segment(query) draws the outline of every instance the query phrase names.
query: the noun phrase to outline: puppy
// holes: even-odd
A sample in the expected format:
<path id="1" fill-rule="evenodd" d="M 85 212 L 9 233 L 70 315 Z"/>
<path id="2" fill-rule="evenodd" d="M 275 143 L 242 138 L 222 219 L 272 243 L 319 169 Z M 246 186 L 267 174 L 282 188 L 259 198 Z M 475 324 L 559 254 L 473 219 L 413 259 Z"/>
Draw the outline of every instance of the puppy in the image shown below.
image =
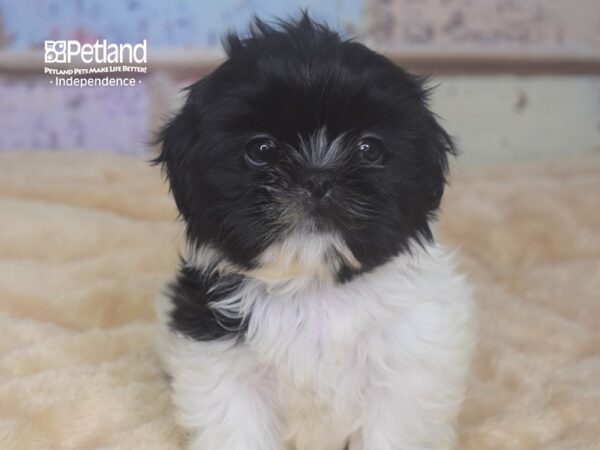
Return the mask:
<path id="1" fill-rule="evenodd" d="M 473 342 L 470 291 L 447 253 L 433 242 L 431 225 L 444 190 L 448 155 L 455 153 L 452 141 L 429 110 L 423 82 L 357 42 L 347 40 L 303 14 L 299 19 L 270 25 L 256 19 L 247 38 L 231 34 L 226 37 L 227 60 L 208 76 L 190 86 L 186 103 L 160 134 L 161 152 L 155 161 L 163 166 L 186 229 L 187 247 L 176 276 L 156 303 L 161 325 L 160 352 L 170 379 L 179 421 L 190 433 L 189 448 L 201 450 L 436 450 L 453 448 L 455 441 L 454 421 L 461 402 Z"/>

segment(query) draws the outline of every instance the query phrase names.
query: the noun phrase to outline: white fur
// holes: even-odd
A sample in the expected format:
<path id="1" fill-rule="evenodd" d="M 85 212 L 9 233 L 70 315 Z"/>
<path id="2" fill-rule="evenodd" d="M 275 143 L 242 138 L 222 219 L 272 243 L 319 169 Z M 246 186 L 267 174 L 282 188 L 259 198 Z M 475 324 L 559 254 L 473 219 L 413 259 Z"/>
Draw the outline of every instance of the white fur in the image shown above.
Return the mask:
<path id="1" fill-rule="evenodd" d="M 330 142 L 327 133 L 326 127 L 322 127 L 315 132 L 311 134 L 308 141 L 304 140 L 303 136 L 299 135 L 300 140 L 301 158 L 307 163 L 316 168 L 331 167 L 340 162 L 345 156 L 342 143 L 346 135 L 345 133 L 338 135 L 334 140 Z"/>
<path id="2" fill-rule="evenodd" d="M 237 296 L 214 305 L 225 314 L 247 315 L 249 322 L 248 333 L 244 341 L 224 340 L 198 342 L 170 330 L 167 325 L 170 300 L 161 296 L 158 307 L 162 333 L 160 343 L 162 358 L 172 379 L 173 397 L 179 413 L 179 422 L 191 432 L 190 448 L 200 450 L 343 450 L 347 445 L 349 450 L 438 450 L 454 448 L 454 420 L 464 395 L 464 384 L 474 340 L 470 291 L 463 278 L 455 273 L 452 258 L 436 245 L 415 250 L 412 256 L 402 255 L 382 266 L 341 285 L 318 279 L 285 289 L 285 282 L 274 285 L 260 279 L 248 279 Z"/>

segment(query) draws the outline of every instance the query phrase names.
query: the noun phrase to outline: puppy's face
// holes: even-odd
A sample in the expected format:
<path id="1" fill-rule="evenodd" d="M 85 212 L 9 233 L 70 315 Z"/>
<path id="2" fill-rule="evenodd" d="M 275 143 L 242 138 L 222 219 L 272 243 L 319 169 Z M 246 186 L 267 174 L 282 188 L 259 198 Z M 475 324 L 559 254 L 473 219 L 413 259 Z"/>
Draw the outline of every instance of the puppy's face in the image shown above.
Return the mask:
<path id="1" fill-rule="evenodd" d="M 166 168 L 175 199 L 187 226 L 188 239 L 193 246 L 210 248 L 243 272 L 274 279 L 313 274 L 341 281 L 378 266 L 417 242 L 432 238 L 428 223 L 437 208 L 443 191 L 451 141 L 427 108 L 425 91 L 420 81 L 360 44 L 342 40 L 338 35 L 306 18 L 272 28 L 258 21 L 249 39 L 228 36 L 228 60 L 207 77 L 191 86 L 185 107 L 162 131 L 162 151 L 158 159 Z"/>

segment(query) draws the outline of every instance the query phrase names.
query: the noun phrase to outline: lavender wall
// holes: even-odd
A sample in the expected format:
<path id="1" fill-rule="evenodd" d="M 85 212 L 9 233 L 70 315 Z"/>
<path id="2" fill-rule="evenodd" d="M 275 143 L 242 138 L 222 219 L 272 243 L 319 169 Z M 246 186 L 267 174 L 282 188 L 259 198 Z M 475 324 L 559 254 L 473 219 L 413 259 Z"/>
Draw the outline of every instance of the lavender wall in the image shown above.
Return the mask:
<path id="1" fill-rule="evenodd" d="M 347 34 L 354 35 L 385 51 L 417 55 L 467 55 L 467 60 L 497 53 L 518 54 L 522 58 L 565 55 L 592 59 L 600 68 L 600 0 L 168 0 L 0 0 L 0 151 L 10 149 L 50 149 L 61 148 L 100 149 L 132 154 L 145 154 L 150 136 L 176 102 L 176 91 L 201 73 L 182 75 L 167 71 L 152 70 L 141 84 L 133 88 L 57 88 L 37 69 L 23 73 L 2 72 L 2 61 L 9 61 L 19 52 L 34 52 L 40 56 L 44 39 L 77 39 L 86 43 L 102 39 L 122 43 L 148 40 L 152 62 L 152 50 L 179 51 L 190 49 L 216 49 L 219 45 L 219 36 L 228 29 L 243 29 L 254 12 L 262 17 L 285 16 L 304 8 Z M 561 153 L 562 149 L 600 151 L 600 78 L 596 72 L 587 76 L 557 77 L 458 77 L 441 80 L 443 87 L 433 99 L 433 107 L 448 119 L 449 129 L 464 143 L 463 150 L 475 160 L 486 154 L 507 155 Z M 522 133 L 513 132 L 518 125 L 522 125 Z"/>
<path id="2" fill-rule="evenodd" d="M 149 97 L 145 84 L 132 87 L 103 87 L 85 88 L 65 87 L 57 88 L 49 84 L 46 78 L 37 77 L 17 78 L 3 76 L 0 80 L 0 132 L 0 149 L 53 149 L 57 148 L 104 149 L 133 154 L 143 154 L 146 150 Z"/>
<path id="3" fill-rule="evenodd" d="M 150 52 L 155 49 L 182 48 L 218 48 L 221 34 L 230 29 L 244 30 L 253 13 L 265 18 L 295 14 L 302 8 L 307 8 L 316 16 L 348 34 L 359 33 L 362 25 L 362 0 L 231 0 L 209 1 L 187 0 L 134 0 L 114 1 L 92 0 L 0 0 L 0 51 L 15 52 L 35 49 L 41 53 L 45 39 L 77 39 L 82 42 L 95 42 L 98 38 L 119 43 L 136 43 L 147 39 Z M 50 77 L 36 73 L 25 75 L 0 73 L 0 150 L 15 149 L 48 149 L 61 148 L 100 149 L 132 154 L 144 154 L 147 150 L 147 143 L 153 131 L 151 117 L 156 106 L 155 92 L 149 87 L 156 73 L 149 73 L 147 82 L 133 87 L 92 88 L 56 87 L 50 83 Z M 170 84 L 181 85 L 186 80 L 175 80 Z"/>

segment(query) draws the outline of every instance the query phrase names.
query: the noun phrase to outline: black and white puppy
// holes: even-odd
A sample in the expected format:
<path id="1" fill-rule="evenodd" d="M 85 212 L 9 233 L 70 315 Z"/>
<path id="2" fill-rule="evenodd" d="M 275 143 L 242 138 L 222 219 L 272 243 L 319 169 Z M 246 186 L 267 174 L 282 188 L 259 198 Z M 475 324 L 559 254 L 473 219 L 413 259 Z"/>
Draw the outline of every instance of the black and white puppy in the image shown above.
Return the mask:
<path id="1" fill-rule="evenodd" d="M 160 135 L 162 150 L 156 161 L 163 165 L 185 226 L 188 246 L 177 275 L 159 299 L 157 307 L 161 322 L 161 355 L 172 380 L 173 397 L 181 424 L 190 432 L 190 448 L 201 450 L 436 450 L 452 448 L 455 442 L 454 421 L 461 402 L 473 342 L 470 292 L 447 253 L 434 243 L 430 227 L 444 190 L 448 155 L 453 153 L 453 143 L 427 107 L 427 92 L 421 81 L 358 42 L 349 41 L 304 14 L 297 20 L 268 25 L 256 19 L 247 38 L 231 34 L 226 39 L 227 60 L 209 75 L 191 86 L 186 104 Z"/>

